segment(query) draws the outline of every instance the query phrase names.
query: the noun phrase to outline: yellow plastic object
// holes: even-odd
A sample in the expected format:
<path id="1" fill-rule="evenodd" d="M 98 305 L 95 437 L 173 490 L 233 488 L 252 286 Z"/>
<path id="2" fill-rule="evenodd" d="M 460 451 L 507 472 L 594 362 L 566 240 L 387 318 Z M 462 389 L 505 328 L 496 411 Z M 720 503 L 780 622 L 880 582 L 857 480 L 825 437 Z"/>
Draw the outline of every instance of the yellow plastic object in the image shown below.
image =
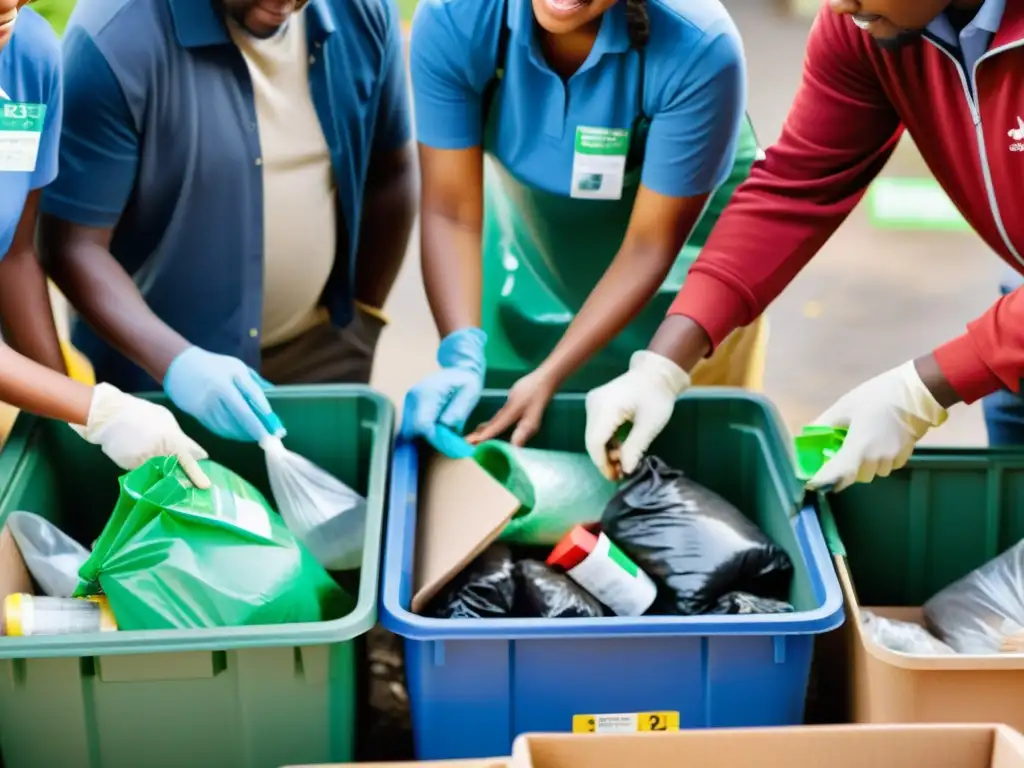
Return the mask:
<path id="1" fill-rule="evenodd" d="M 68 374 L 74 380 L 89 386 L 94 386 L 96 382 L 93 368 L 89 360 L 69 342 L 62 340 L 61 347 Z"/>

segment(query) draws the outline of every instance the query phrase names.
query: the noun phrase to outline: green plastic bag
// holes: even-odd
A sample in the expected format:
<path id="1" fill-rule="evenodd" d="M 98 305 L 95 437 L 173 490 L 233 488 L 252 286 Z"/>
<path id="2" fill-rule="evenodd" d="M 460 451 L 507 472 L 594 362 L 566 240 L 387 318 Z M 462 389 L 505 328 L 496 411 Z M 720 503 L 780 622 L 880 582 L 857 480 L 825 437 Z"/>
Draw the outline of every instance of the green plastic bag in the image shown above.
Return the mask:
<path id="1" fill-rule="evenodd" d="M 523 505 L 501 533 L 500 539 L 505 542 L 532 545 L 554 545 L 575 526 L 598 522 L 608 502 L 616 493 L 616 485 L 603 477 L 586 454 L 515 447 L 503 441 L 488 441 L 476 447 L 473 457 L 489 474 L 504 485 Z"/>
<path id="2" fill-rule="evenodd" d="M 352 610 L 355 601 L 342 590 L 290 532 L 259 491 L 235 473 L 209 460 L 200 463 L 213 484 L 209 491 L 194 488 L 174 458 L 154 458 L 120 478 L 120 497 L 91 555 L 79 572 L 81 582 L 75 596 L 105 594 L 121 630 L 204 628 L 319 621 L 337 618 Z"/>

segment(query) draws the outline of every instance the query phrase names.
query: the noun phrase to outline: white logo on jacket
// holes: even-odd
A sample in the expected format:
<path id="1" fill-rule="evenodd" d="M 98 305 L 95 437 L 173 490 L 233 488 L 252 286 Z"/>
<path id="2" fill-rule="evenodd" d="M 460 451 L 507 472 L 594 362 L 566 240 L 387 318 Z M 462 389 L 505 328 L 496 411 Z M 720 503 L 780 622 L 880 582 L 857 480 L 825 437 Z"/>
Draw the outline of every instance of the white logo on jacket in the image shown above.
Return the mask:
<path id="1" fill-rule="evenodd" d="M 1024 118 L 1017 116 L 1018 126 L 1008 131 L 1008 136 L 1014 141 L 1009 148 L 1011 152 L 1024 152 Z"/>

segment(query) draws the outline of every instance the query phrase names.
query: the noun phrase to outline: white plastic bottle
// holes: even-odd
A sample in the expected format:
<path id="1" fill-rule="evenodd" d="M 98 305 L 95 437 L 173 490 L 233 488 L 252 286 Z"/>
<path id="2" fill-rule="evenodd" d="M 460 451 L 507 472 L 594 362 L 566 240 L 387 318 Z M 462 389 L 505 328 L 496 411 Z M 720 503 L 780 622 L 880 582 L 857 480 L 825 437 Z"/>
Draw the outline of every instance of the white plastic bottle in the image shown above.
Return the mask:
<path id="1" fill-rule="evenodd" d="M 117 625 L 106 598 L 102 596 L 83 598 L 68 598 L 37 596 L 21 593 L 7 595 L 4 601 L 4 633 L 10 636 L 56 635 L 113 631 L 117 631 Z"/>

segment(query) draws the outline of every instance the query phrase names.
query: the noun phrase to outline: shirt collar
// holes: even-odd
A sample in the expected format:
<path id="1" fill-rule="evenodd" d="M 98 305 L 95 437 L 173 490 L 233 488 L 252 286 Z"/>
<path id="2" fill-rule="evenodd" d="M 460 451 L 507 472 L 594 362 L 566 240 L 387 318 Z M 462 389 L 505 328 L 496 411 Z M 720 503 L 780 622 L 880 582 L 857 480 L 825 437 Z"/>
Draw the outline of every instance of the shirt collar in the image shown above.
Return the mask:
<path id="1" fill-rule="evenodd" d="M 974 29 L 993 35 L 998 31 L 1005 9 L 1006 0 L 986 0 L 983 4 L 972 21 L 968 24 L 965 30 Z M 930 34 L 951 45 L 959 46 L 959 38 L 944 12 L 934 19 L 925 30 Z"/>
<path id="2" fill-rule="evenodd" d="M 182 47 L 187 48 L 232 44 L 230 36 L 224 21 L 217 12 L 210 0 L 168 0 L 178 42 Z M 328 4 L 329 0 L 309 0 L 308 5 L 307 21 L 310 39 L 320 42 L 334 32 L 335 26 L 333 17 Z"/>
<path id="3" fill-rule="evenodd" d="M 630 48 L 630 44 L 623 2 L 617 2 L 604 13 L 595 43 L 587 62 L 596 62 L 603 54 L 624 53 Z M 539 49 L 534 47 L 536 38 L 533 33 L 534 21 L 532 0 L 509 0 L 509 28 L 514 33 L 513 38 L 517 43 L 531 47 L 539 56 Z"/>

